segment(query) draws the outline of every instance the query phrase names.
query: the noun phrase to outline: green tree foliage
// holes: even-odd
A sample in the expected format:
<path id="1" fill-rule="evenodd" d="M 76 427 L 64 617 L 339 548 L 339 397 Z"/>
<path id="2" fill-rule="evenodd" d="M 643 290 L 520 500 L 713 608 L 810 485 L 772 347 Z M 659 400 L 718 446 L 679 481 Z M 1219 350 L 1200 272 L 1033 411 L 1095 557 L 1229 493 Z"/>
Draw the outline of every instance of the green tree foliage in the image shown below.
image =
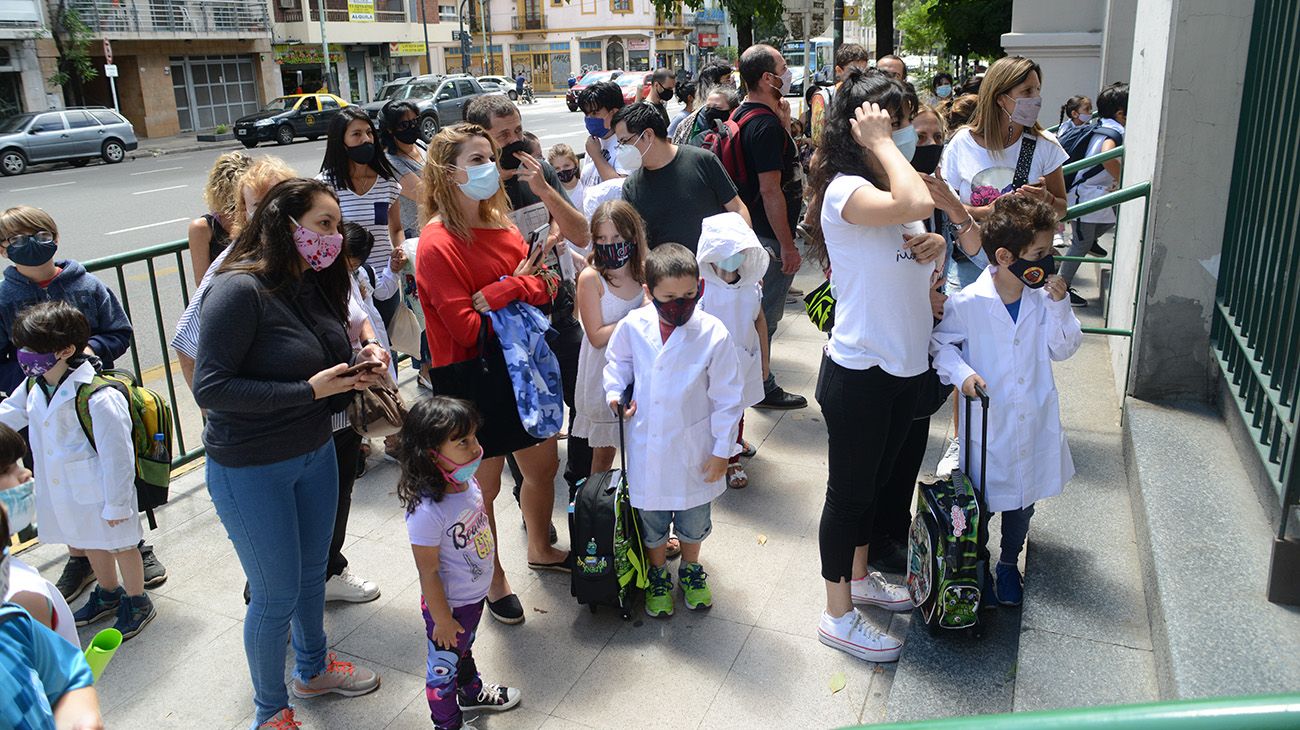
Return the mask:
<path id="1" fill-rule="evenodd" d="M 931 15 L 932 8 L 937 4 L 937 0 L 916 0 L 912 2 L 901 3 L 902 7 L 897 17 L 896 24 L 902 35 L 901 45 L 904 52 L 921 55 L 945 46 L 945 38 L 942 27 Z"/>
<path id="2" fill-rule="evenodd" d="M 755 24 L 767 26 L 781 22 L 784 7 L 783 0 L 722 0 L 721 4 L 735 25 L 737 32 L 738 53 L 743 53 L 745 49 L 754 44 Z M 679 0 L 651 0 L 656 7 L 664 16 L 671 16 L 679 6 Z M 703 6 L 705 0 L 684 0 L 683 4 L 692 10 L 696 10 Z"/>
<path id="3" fill-rule="evenodd" d="M 92 31 L 80 17 L 77 11 L 68 7 L 66 0 L 61 0 L 56 8 L 54 29 L 52 36 L 59 54 L 58 69 L 49 79 L 49 83 L 68 88 L 76 104 L 84 104 L 84 83 L 97 77 L 98 73 L 89 55 L 89 49 L 92 38 Z"/>
<path id="4" fill-rule="evenodd" d="M 939 26 L 946 41 L 948 52 L 955 55 L 994 58 L 1004 55 L 1001 45 L 1001 35 L 1011 30 L 1012 0 L 931 0 L 928 17 Z"/>

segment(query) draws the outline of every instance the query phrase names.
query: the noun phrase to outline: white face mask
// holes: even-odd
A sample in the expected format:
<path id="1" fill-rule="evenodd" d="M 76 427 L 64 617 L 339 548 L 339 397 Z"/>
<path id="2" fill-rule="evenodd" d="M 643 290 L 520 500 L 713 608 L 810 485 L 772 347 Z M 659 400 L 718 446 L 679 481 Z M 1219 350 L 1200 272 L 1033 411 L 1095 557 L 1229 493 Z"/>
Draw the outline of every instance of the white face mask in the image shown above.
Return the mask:
<path id="1" fill-rule="evenodd" d="M 910 124 L 892 132 L 892 140 L 896 146 L 906 159 L 910 162 L 915 154 L 918 138 L 915 129 Z"/>
<path id="2" fill-rule="evenodd" d="M 1014 108 L 1009 114 L 1010 121 L 1023 126 L 1031 127 L 1036 124 L 1042 105 L 1042 97 L 1019 97 L 1014 99 Z"/>
<path id="3" fill-rule="evenodd" d="M 782 96 L 789 94 L 792 86 L 792 72 L 788 66 L 782 75 L 780 75 L 781 83 L 780 87 L 778 90 L 779 95 Z"/>
<path id="4" fill-rule="evenodd" d="M 0 491 L 0 502 L 8 512 L 9 522 L 11 533 L 16 534 L 31 525 L 35 520 L 34 480 L 30 480 L 15 487 Z M 8 539 L 8 535 L 0 537 Z"/>
<path id="5" fill-rule="evenodd" d="M 616 150 L 615 155 L 615 162 L 616 166 L 630 173 L 641 168 L 643 163 L 643 154 L 637 145 L 638 141 L 631 144 L 620 144 Z"/>

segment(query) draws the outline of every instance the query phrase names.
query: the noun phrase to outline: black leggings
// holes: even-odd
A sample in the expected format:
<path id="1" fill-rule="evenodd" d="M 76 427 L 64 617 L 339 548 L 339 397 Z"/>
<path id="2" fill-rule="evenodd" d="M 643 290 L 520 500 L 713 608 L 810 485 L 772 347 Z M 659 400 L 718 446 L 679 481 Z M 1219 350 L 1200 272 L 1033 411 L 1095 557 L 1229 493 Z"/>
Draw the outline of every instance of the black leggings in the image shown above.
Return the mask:
<path id="1" fill-rule="evenodd" d="M 360 456 L 361 436 L 350 427 L 334 432 L 333 437 L 339 474 L 338 502 L 328 560 L 326 579 L 339 575 L 347 568 L 348 562 L 341 552 L 346 536 L 346 529 L 350 513 L 353 488 L 356 478 L 357 466 Z"/>
<path id="2" fill-rule="evenodd" d="M 844 368 L 823 355 L 816 393 L 828 430 L 828 477 L 826 497 L 819 528 L 819 539 L 823 577 L 830 582 L 851 581 L 853 556 L 855 548 L 871 544 L 878 494 L 887 484 L 915 413 L 920 377 L 901 378 L 891 375 L 878 367 L 862 370 Z"/>
<path id="3" fill-rule="evenodd" d="M 911 421 L 889 476 L 882 484 L 876 503 L 871 544 L 873 551 L 887 547 L 890 542 L 906 545 L 912 517 L 911 510 L 918 477 L 928 444 L 930 416 Z"/>

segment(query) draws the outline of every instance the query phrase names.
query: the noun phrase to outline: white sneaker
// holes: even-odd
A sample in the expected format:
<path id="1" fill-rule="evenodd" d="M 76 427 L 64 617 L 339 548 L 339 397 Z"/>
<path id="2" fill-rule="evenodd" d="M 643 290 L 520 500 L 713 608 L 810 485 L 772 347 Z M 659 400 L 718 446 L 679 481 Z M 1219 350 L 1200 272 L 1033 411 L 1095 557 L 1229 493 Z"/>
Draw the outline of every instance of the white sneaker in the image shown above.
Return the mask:
<path id="1" fill-rule="evenodd" d="M 355 603 L 363 603 L 375 600 L 380 596 L 380 590 L 376 584 L 352 574 L 345 568 L 342 573 L 327 580 L 325 587 L 325 598 L 326 602 L 335 601 L 341 601 Z"/>
<path id="2" fill-rule="evenodd" d="M 888 583 L 880 572 L 870 572 L 864 579 L 850 581 L 852 600 L 854 604 L 866 604 L 879 606 L 891 611 L 898 612 L 910 611 L 913 607 L 913 602 L 905 586 Z"/>
<path id="3" fill-rule="evenodd" d="M 865 660 L 883 663 L 897 661 L 901 653 L 902 642 L 881 631 L 867 621 L 862 613 L 853 610 L 837 619 L 824 612 L 821 617 L 818 632 L 819 642 Z"/>
<path id="4" fill-rule="evenodd" d="M 958 468 L 960 457 L 960 448 L 957 438 L 949 438 L 946 449 L 943 456 L 936 467 L 935 474 L 938 479 L 946 479 L 950 478 L 953 471 Z"/>

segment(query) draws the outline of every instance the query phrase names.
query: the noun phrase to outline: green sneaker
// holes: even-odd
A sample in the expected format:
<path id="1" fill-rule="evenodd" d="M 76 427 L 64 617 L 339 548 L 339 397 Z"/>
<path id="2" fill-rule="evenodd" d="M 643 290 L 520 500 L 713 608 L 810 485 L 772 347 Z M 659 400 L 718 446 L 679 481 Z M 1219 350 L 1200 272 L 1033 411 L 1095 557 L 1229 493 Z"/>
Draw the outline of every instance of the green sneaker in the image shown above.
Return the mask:
<path id="1" fill-rule="evenodd" d="M 684 592 L 684 602 L 688 609 L 695 610 L 712 607 L 712 595 L 706 581 L 707 575 L 700 563 L 684 563 L 680 566 L 678 578 Z"/>
<path id="2" fill-rule="evenodd" d="M 646 591 L 645 608 L 646 614 L 652 617 L 669 616 L 673 615 L 674 605 L 672 593 L 672 578 L 666 566 L 655 567 L 651 566 L 649 572 L 649 586 Z"/>

